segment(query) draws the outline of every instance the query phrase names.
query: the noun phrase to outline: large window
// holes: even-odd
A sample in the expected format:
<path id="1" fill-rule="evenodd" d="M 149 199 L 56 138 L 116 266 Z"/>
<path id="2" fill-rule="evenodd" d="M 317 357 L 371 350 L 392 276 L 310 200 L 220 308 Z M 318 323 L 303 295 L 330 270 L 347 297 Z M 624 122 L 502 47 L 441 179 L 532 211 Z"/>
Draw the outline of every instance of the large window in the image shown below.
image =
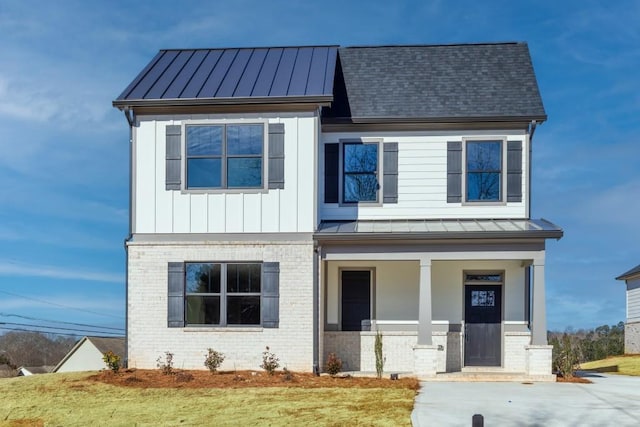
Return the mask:
<path id="1" fill-rule="evenodd" d="M 343 143 L 343 203 L 374 202 L 378 201 L 378 191 L 379 187 L 378 176 L 378 147 L 380 146 L 376 143 Z"/>
<path id="2" fill-rule="evenodd" d="M 251 124 L 235 125 L 186 125 L 187 189 L 207 188 L 263 188 L 264 125 L 258 124 Z"/>
<path id="3" fill-rule="evenodd" d="M 466 200 L 471 202 L 480 201 L 502 201 L 502 141 L 466 141 Z"/>
<path id="4" fill-rule="evenodd" d="M 186 304 L 185 319 L 187 325 L 260 325 L 261 273 L 261 264 L 257 263 L 186 263 L 185 268 Z"/>

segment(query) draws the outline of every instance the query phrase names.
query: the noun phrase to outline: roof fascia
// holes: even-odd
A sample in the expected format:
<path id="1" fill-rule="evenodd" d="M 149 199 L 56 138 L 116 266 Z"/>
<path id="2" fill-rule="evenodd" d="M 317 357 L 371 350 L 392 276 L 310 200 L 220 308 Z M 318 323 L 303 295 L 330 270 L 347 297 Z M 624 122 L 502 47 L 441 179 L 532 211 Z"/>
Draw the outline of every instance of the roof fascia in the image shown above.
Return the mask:
<path id="1" fill-rule="evenodd" d="M 318 111 L 318 104 L 255 104 L 231 105 L 206 105 L 184 106 L 157 106 L 153 107 L 147 106 L 131 108 L 137 116 L 149 115 L 186 114 L 205 114 L 228 113 L 253 113 L 276 112 L 309 112 Z"/>
<path id="2" fill-rule="evenodd" d="M 318 241 L 369 241 L 373 240 L 382 241 L 396 240 L 405 241 L 457 241 L 464 240 L 470 242 L 492 240 L 503 241 L 506 239 L 534 239 L 539 240 L 550 239 L 554 239 L 558 240 L 563 237 L 563 230 L 537 230 L 535 231 L 503 231 L 489 232 L 485 231 L 475 232 L 471 231 L 459 232 L 445 232 L 411 233 L 407 232 L 397 233 L 390 232 L 372 233 L 360 233 L 356 232 L 338 233 L 314 233 L 314 239 Z"/>
<path id="3" fill-rule="evenodd" d="M 356 132 L 379 131 L 402 131 L 425 130 L 473 130 L 508 129 L 527 130 L 532 120 L 520 118 L 518 120 L 485 120 L 479 121 L 471 119 L 466 120 L 448 121 L 422 121 L 417 119 L 409 121 L 403 120 L 381 122 L 358 123 L 346 121 L 342 122 L 329 119 L 322 119 L 322 132 Z"/>
<path id="4" fill-rule="evenodd" d="M 88 336 L 84 336 L 82 339 L 77 342 L 74 346 L 63 358 L 54 368 L 51 372 L 56 373 L 61 366 L 82 346 L 84 342 L 88 340 Z"/>
<path id="5" fill-rule="evenodd" d="M 183 107 L 206 106 L 254 105 L 293 104 L 311 104 L 315 106 L 329 106 L 333 99 L 333 95 L 318 95 L 316 96 L 296 96 L 274 97 L 216 98 L 165 99 L 139 99 L 135 100 L 117 99 L 112 102 L 113 106 L 121 110 L 128 108 L 132 108 L 143 107 L 147 108 L 156 107 Z"/>

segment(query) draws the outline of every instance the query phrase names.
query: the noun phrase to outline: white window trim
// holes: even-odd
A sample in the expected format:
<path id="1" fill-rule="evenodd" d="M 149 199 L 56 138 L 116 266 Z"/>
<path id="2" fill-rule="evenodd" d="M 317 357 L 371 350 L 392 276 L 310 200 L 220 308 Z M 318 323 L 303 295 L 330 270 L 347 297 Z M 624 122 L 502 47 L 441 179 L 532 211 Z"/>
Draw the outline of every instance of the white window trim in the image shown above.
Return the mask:
<path id="1" fill-rule="evenodd" d="M 466 137 L 462 138 L 462 205 L 475 206 L 495 206 L 506 205 L 507 167 L 507 146 L 508 138 L 504 136 L 489 136 L 477 137 Z M 494 201 L 467 201 L 467 159 L 466 155 L 467 149 L 467 142 L 482 142 L 485 141 L 501 141 L 501 177 L 500 200 Z"/>
<path id="2" fill-rule="evenodd" d="M 186 194 L 236 194 L 259 193 L 267 193 L 269 189 L 268 177 L 269 135 L 269 121 L 265 119 L 208 119 L 204 120 L 185 120 L 181 122 L 181 193 Z M 186 127 L 191 125 L 263 125 L 262 183 L 262 187 L 236 188 L 187 188 L 187 168 Z"/>

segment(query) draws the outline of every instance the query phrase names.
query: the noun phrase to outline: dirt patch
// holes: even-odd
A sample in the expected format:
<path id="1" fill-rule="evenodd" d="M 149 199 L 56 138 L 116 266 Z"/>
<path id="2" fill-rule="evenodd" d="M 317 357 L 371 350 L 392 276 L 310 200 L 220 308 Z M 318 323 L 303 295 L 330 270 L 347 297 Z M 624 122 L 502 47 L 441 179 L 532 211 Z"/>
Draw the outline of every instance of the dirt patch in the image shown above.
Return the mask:
<path id="1" fill-rule="evenodd" d="M 414 378 L 401 378 L 396 380 L 361 377 L 341 376 L 331 377 L 327 375 L 316 376 L 310 373 L 284 372 L 277 372 L 270 376 L 266 372 L 247 371 L 221 372 L 214 374 L 207 371 L 177 371 L 173 374 L 167 376 L 159 370 L 126 369 L 116 374 L 110 371 L 104 371 L 89 377 L 91 380 L 124 387 L 145 388 L 238 388 L 261 387 L 340 388 L 381 388 L 418 390 L 420 382 Z"/>
<path id="2" fill-rule="evenodd" d="M 586 378 L 574 376 L 570 377 L 565 377 L 557 376 L 556 382 L 569 383 L 574 383 L 593 384 L 591 383 L 593 382 Z"/>

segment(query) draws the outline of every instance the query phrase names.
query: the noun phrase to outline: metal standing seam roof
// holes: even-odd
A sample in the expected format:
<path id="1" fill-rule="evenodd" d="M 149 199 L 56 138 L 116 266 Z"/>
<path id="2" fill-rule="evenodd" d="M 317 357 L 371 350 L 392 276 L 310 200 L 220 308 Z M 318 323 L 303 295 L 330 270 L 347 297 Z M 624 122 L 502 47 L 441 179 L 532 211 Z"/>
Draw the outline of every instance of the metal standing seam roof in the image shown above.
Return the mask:
<path id="1" fill-rule="evenodd" d="M 546 118 L 527 43 L 506 43 L 437 45 L 348 47 L 340 48 L 334 101 L 331 108 L 326 108 L 322 116 L 327 123 L 346 119 L 358 124 L 376 121 L 410 120 L 433 121 L 445 119 L 453 121 L 464 119 L 487 120 L 534 120 L 543 122 Z"/>
<path id="2" fill-rule="evenodd" d="M 560 239 L 563 235 L 563 230 L 556 225 L 544 219 L 535 220 L 519 219 L 483 219 L 481 220 L 365 220 L 343 221 L 322 221 L 314 237 L 320 239 L 345 238 L 398 239 L 487 238 L 553 238 Z"/>
<path id="3" fill-rule="evenodd" d="M 205 49 L 161 50 L 112 104 L 120 108 L 142 105 L 193 105 L 248 102 L 327 102 L 332 100 L 337 46 L 306 46 L 296 47 L 235 48 Z"/>
<path id="4" fill-rule="evenodd" d="M 616 280 L 626 280 L 634 277 L 635 276 L 639 276 L 640 278 L 640 265 L 639 265 L 617 277 L 616 276 Z"/>

